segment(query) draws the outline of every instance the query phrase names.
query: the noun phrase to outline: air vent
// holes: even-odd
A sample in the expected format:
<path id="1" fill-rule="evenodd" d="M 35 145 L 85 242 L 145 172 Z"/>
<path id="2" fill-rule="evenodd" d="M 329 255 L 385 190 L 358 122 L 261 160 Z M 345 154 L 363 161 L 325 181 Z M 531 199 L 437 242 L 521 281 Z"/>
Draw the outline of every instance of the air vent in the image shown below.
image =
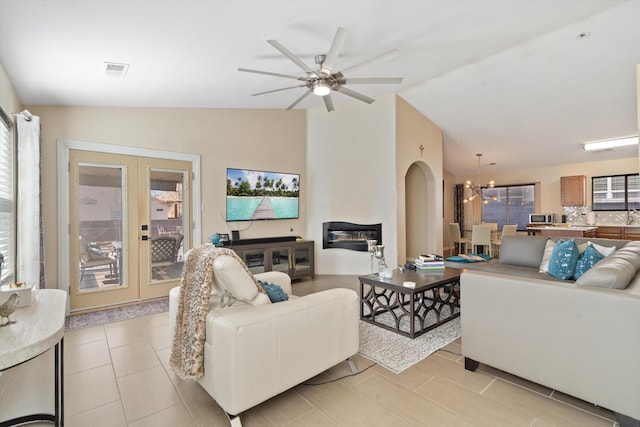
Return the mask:
<path id="1" fill-rule="evenodd" d="M 118 63 L 108 62 L 104 62 L 102 68 L 102 72 L 105 76 L 114 77 L 124 78 L 126 75 L 130 64 Z"/>

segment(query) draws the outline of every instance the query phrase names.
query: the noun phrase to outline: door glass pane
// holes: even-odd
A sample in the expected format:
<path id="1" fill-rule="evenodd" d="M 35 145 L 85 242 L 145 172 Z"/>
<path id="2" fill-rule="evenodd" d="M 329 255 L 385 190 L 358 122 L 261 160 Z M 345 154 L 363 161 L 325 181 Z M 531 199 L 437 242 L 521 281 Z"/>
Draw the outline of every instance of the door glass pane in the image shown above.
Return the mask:
<path id="1" fill-rule="evenodd" d="M 185 221 L 183 200 L 184 194 L 184 173 L 179 171 L 172 171 L 152 169 L 150 173 L 150 229 L 151 243 L 150 247 L 151 271 L 151 281 L 158 281 L 176 279 L 182 276 L 184 249 L 184 237 L 187 225 Z"/>
<path id="2" fill-rule="evenodd" d="M 256 249 L 254 250 L 243 250 L 241 255 L 246 265 L 253 274 L 257 274 L 265 272 L 266 270 L 265 264 L 267 259 L 267 249 Z"/>
<path id="3" fill-rule="evenodd" d="M 77 213 L 79 228 L 78 232 L 79 244 L 79 261 L 78 266 L 79 288 L 80 292 L 88 292 L 104 290 L 126 285 L 122 272 L 124 268 L 122 254 L 125 249 L 123 245 L 124 225 L 124 169 L 120 166 L 115 166 L 84 164 L 78 164 L 78 190 Z"/>
<path id="4" fill-rule="evenodd" d="M 289 274 L 290 268 L 289 262 L 290 258 L 290 252 L 288 248 L 282 248 L 272 249 L 271 253 L 272 255 L 272 271 L 279 271 L 284 273 Z"/>
<path id="5" fill-rule="evenodd" d="M 303 275 L 311 270 L 311 264 L 310 248 L 295 248 L 295 273 Z"/>

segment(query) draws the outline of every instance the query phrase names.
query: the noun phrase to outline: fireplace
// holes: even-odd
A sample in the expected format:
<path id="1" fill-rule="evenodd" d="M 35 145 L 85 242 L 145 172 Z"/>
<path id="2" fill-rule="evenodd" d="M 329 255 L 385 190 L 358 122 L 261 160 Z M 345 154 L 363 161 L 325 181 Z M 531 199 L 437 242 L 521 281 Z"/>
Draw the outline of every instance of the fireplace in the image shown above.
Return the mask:
<path id="1" fill-rule="evenodd" d="M 356 224 L 345 222 L 325 222 L 323 225 L 323 249 L 338 248 L 368 252 L 367 240 L 376 240 L 378 245 L 382 243 L 381 223 L 368 225 Z"/>

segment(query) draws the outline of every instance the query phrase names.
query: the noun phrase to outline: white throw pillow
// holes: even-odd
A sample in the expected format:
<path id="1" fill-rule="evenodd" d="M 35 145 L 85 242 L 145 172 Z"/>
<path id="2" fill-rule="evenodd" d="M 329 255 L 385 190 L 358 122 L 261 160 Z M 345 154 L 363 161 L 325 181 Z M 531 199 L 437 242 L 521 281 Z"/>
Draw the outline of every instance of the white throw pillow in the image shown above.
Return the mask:
<path id="1" fill-rule="evenodd" d="M 588 240 L 588 244 L 592 245 L 599 253 L 605 257 L 606 257 L 612 254 L 616 251 L 616 247 L 614 246 L 609 247 L 600 245 L 592 242 Z"/>
<path id="2" fill-rule="evenodd" d="M 549 273 L 549 262 L 556 244 L 557 243 L 549 238 L 546 243 L 541 263 L 539 269 L 539 273 Z"/>

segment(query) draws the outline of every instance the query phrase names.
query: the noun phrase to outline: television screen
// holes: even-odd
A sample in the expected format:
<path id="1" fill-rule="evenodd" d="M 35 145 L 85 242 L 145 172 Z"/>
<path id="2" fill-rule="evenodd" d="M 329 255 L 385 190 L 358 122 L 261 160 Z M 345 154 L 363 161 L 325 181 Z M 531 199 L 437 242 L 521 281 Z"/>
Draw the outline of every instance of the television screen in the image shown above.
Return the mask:
<path id="1" fill-rule="evenodd" d="M 227 173 L 226 202 L 226 218 L 227 222 L 236 221 L 278 219 L 295 219 L 299 217 L 299 194 L 300 174 L 271 172 L 228 168 Z"/>

